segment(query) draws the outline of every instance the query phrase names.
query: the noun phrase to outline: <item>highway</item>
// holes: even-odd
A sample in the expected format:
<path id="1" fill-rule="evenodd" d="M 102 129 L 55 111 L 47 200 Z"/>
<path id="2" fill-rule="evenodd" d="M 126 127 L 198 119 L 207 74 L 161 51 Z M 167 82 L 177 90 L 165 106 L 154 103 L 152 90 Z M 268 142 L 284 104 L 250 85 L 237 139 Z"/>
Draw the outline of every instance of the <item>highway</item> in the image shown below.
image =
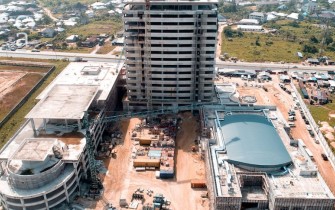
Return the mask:
<path id="1" fill-rule="evenodd" d="M 80 57 L 87 61 L 104 62 L 111 62 L 116 63 L 121 59 L 113 55 L 97 54 L 76 53 L 60 52 L 49 51 L 33 52 L 25 50 L 10 51 L 6 51 L 0 50 L 0 56 L 3 57 L 29 58 L 42 59 L 69 59 L 70 61 L 74 61 L 76 57 Z M 222 61 L 216 58 L 216 67 L 221 69 L 250 70 L 267 70 L 265 69 L 275 70 L 303 71 L 305 70 L 310 71 L 322 71 L 335 70 L 335 66 L 312 66 L 293 63 L 287 63 L 283 64 L 279 63 L 261 63 L 243 62 L 237 61 L 236 63 L 229 61 Z"/>
<path id="2" fill-rule="evenodd" d="M 25 50 L 8 51 L 0 50 L 0 57 L 5 57 L 22 58 L 43 59 L 69 59 L 70 61 L 74 61 L 76 57 L 80 57 L 87 61 L 104 62 L 110 62 L 117 63 L 120 59 L 112 55 L 93 54 L 79 53 L 75 53 L 59 52 L 49 51 L 33 52 Z"/>

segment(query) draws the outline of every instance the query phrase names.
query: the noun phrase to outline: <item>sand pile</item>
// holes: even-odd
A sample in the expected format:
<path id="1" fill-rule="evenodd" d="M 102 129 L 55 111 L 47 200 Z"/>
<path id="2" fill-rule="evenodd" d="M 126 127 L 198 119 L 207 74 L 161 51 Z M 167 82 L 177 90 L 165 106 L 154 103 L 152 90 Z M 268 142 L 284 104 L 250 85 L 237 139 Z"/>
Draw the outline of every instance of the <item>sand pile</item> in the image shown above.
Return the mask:
<path id="1" fill-rule="evenodd" d="M 330 126 L 328 122 L 321 122 L 319 123 L 323 126 L 321 127 L 320 128 L 321 132 L 323 133 L 326 138 L 330 140 L 334 140 L 335 139 L 333 133 L 335 131 L 333 127 Z"/>

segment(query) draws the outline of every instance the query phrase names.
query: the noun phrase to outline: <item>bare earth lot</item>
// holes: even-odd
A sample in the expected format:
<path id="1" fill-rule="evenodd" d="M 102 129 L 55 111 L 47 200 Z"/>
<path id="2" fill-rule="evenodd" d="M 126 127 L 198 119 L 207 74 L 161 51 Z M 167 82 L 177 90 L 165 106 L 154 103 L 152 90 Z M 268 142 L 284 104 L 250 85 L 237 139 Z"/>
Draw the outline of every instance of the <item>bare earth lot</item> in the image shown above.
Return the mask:
<path id="1" fill-rule="evenodd" d="M 45 74 L 48 70 L 48 68 L 35 67 L 14 66 L 0 65 L 0 120 L 2 120 L 5 115 L 17 104 L 21 101 L 24 96 L 30 91 Z"/>
<path id="2" fill-rule="evenodd" d="M 182 114 L 182 115 L 182 121 L 181 128 L 177 134 L 175 158 L 176 164 L 175 168 L 176 172 L 175 178 L 163 180 L 155 178 L 155 171 L 136 172 L 132 165 L 131 152 L 134 141 L 131 140 L 129 133 L 140 121 L 139 119 L 133 119 L 121 122 L 121 129 L 124 136 L 124 142 L 117 146 L 117 156 L 115 159 L 111 158 L 106 160 L 105 164 L 108 171 L 102 178 L 105 189 L 104 196 L 109 202 L 118 207 L 121 194 L 127 194 L 127 200 L 129 204 L 132 195 L 139 187 L 145 190 L 149 189 L 154 191 L 153 195 L 160 193 L 164 195 L 167 200 L 171 201 L 170 209 L 181 209 L 204 210 L 209 209 L 209 204 L 207 199 L 201 198 L 201 194 L 207 190 L 195 190 L 190 187 L 190 183 L 192 179 L 205 179 L 205 165 L 199 154 L 191 152 L 191 148 L 197 135 L 198 126 L 196 118 L 189 113 Z M 91 207 L 97 209 L 103 209 L 103 202 L 99 202 Z M 148 203 L 152 204 L 152 197 L 146 194 L 144 204 Z M 139 205 L 137 209 L 141 209 L 141 205 Z"/>

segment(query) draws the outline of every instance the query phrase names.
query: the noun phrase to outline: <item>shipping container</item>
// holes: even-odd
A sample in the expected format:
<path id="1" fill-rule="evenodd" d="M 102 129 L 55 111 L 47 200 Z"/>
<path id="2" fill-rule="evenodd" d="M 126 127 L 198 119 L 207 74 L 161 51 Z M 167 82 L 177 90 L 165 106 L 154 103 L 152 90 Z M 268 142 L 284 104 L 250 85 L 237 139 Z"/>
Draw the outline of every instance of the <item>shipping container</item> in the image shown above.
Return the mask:
<path id="1" fill-rule="evenodd" d="M 159 167 L 160 165 L 160 160 L 158 159 L 135 159 L 133 162 L 133 166 L 136 167 Z"/>
<path id="2" fill-rule="evenodd" d="M 301 88 L 301 92 L 304 98 L 305 99 L 309 99 L 309 96 L 307 90 L 305 88 Z"/>
<path id="3" fill-rule="evenodd" d="M 206 180 L 202 179 L 195 179 L 191 180 L 191 188 L 204 188 L 208 187 L 206 185 Z"/>
<path id="4" fill-rule="evenodd" d="M 161 170 L 160 173 L 160 178 L 163 179 L 167 179 L 175 177 L 174 176 L 174 171 L 172 170 Z"/>

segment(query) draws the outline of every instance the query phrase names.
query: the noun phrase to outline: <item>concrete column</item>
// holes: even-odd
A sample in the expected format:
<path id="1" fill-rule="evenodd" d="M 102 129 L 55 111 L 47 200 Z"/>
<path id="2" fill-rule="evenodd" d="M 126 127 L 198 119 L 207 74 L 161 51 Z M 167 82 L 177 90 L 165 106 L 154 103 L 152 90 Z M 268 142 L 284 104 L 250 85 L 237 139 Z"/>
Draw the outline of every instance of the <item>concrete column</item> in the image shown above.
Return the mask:
<path id="1" fill-rule="evenodd" d="M 3 172 L 4 174 L 4 170 L 2 166 L 3 162 L 4 161 L 0 161 L 0 174 L 1 176 Z"/>
<path id="2" fill-rule="evenodd" d="M 35 126 L 34 119 L 30 119 L 33 130 L 34 134 L 34 137 L 37 137 L 37 132 Z"/>
<path id="3" fill-rule="evenodd" d="M 66 118 L 65 121 L 65 123 L 66 131 L 68 127 L 68 123 Z"/>
<path id="4" fill-rule="evenodd" d="M 79 192 L 80 191 L 79 176 L 79 170 L 78 172 L 77 168 L 79 164 L 80 163 L 73 163 L 74 168 L 75 167 L 76 181 L 77 184 L 79 188 Z"/>
<path id="5" fill-rule="evenodd" d="M 48 202 L 48 198 L 47 200 L 46 194 L 43 194 L 44 199 L 45 203 L 47 209 L 49 209 Z"/>
<path id="6" fill-rule="evenodd" d="M 23 209 L 23 210 L 27 210 L 26 209 L 23 198 L 20 198 L 21 205 Z"/>
<path id="7" fill-rule="evenodd" d="M 81 161 L 84 173 L 83 174 L 86 179 L 87 177 L 87 170 L 86 165 L 84 159 L 85 154 L 83 154 L 83 158 L 82 156 Z"/>
<path id="8" fill-rule="evenodd" d="M 69 204 L 69 196 L 67 190 L 66 182 L 64 182 L 63 185 L 66 197 L 66 200 Z"/>
<path id="9" fill-rule="evenodd" d="M 82 129 L 80 119 L 77 120 L 78 124 L 78 129 L 81 130 Z"/>
<path id="10" fill-rule="evenodd" d="M 43 119 L 43 127 L 46 132 L 46 123 L 47 125 L 46 119 Z"/>

